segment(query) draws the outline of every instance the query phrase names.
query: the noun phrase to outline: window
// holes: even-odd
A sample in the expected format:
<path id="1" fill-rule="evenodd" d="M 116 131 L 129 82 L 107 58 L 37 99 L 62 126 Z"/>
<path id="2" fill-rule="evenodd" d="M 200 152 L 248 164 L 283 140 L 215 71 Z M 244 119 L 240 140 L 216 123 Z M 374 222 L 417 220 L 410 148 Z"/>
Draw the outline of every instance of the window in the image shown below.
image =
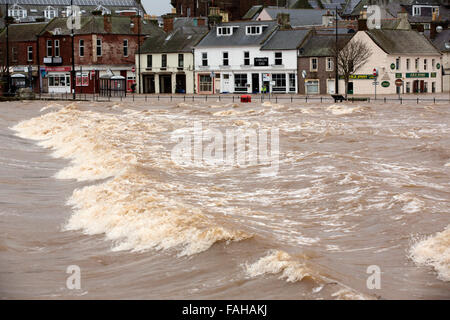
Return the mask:
<path id="1" fill-rule="evenodd" d="M 27 10 L 23 8 L 16 4 L 9 9 L 8 10 L 8 16 L 14 17 L 16 19 L 26 18 L 27 16 Z"/>
<path id="2" fill-rule="evenodd" d="M 27 51 L 27 61 L 29 62 L 33 61 L 33 48 L 32 46 L 28 46 Z"/>
<path id="3" fill-rule="evenodd" d="M 427 59 L 424 59 L 424 70 L 427 70 Z"/>
<path id="4" fill-rule="evenodd" d="M 210 76 L 208 75 L 200 75 L 199 78 L 199 91 L 202 92 L 212 92 L 212 80 Z"/>
<path id="5" fill-rule="evenodd" d="M 246 51 L 245 53 L 244 51 L 244 64 L 245 66 L 249 66 L 250 64 L 250 52 Z"/>
<path id="6" fill-rule="evenodd" d="M 178 67 L 180 68 L 184 68 L 184 54 L 178 54 Z"/>
<path id="7" fill-rule="evenodd" d="M 396 60 L 396 70 L 399 70 L 400 68 L 401 60 L 402 59 L 398 58 Z"/>
<path id="8" fill-rule="evenodd" d="M 286 91 L 286 74 L 272 74 L 272 81 L 276 83 L 275 84 L 272 89 L 274 92 L 281 91 Z"/>
<path id="9" fill-rule="evenodd" d="M 433 7 L 432 9 L 432 13 L 436 15 L 436 17 L 439 16 L 439 7 Z"/>
<path id="10" fill-rule="evenodd" d="M 260 35 L 262 32 L 262 26 L 247 26 L 246 29 L 246 34 L 249 35 Z"/>
<path id="11" fill-rule="evenodd" d="M 64 86 L 70 87 L 70 76 L 62 75 L 64 74 L 58 75 L 59 74 L 48 75 L 49 82 L 48 82 L 50 87 L 66 87 Z"/>
<path id="12" fill-rule="evenodd" d="M 52 41 L 51 40 L 47 40 L 47 57 L 52 57 L 53 55 L 52 45 Z"/>
<path id="13" fill-rule="evenodd" d="M 295 92 L 296 90 L 296 74 L 289 74 L 289 91 L 291 92 Z"/>
<path id="14" fill-rule="evenodd" d="M 421 14 L 421 7 L 417 6 L 413 6 L 413 16 L 420 16 Z"/>
<path id="15" fill-rule="evenodd" d="M 424 83 L 424 93 L 427 93 L 428 91 L 428 83 L 426 80 Z"/>
<path id="16" fill-rule="evenodd" d="M 333 71 L 334 65 L 333 59 L 332 57 L 328 57 L 327 60 L 327 71 Z"/>
<path id="17" fill-rule="evenodd" d="M 84 41 L 85 40 L 81 39 L 79 41 L 79 55 L 80 57 L 84 57 Z"/>
<path id="18" fill-rule="evenodd" d="M 318 58 L 311 58 L 310 65 L 310 70 L 313 71 L 317 71 L 318 69 Z"/>
<path id="19" fill-rule="evenodd" d="M 235 91 L 238 92 L 246 92 L 248 91 L 247 84 L 247 74 L 235 74 L 235 78 L 234 76 L 235 82 Z"/>
<path id="20" fill-rule="evenodd" d="M 415 69 L 419 70 L 419 58 L 416 58 L 415 61 Z"/>
<path id="21" fill-rule="evenodd" d="M 207 65 L 208 67 L 208 54 L 204 52 L 203 54 L 202 52 L 202 66 L 206 67 Z"/>
<path id="22" fill-rule="evenodd" d="M 18 57 L 17 53 L 18 55 L 17 49 L 16 47 L 12 47 L 12 60 L 13 62 L 17 62 L 18 61 Z"/>
<path id="23" fill-rule="evenodd" d="M 283 65 L 282 52 L 276 52 L 275 55 L 275 65 Z"/>
<path id="24" fill-rule="evenodd" d="M 161 59 L 161 68 L 167 68 L 167 56 L 166 54 L 162 54 Z"/>
<path id="25" fill-rule="evenodd" d="M 317 80 L 308 80 L 305 84 L 306 89 L 306 93 L 309 94 L 318 94 L 319 92 L 319 81 Z"/>
<path id="26" fill-rule="evenodd" d="M 229 66 L 229 53 L 227 52 L 223 52 L 223 66 Z"/>
<path id="27" fill-rule="evenodd" d="M 102 39 L 97 39 L 96 44 L 96 53 L 97 57 L 101 57 L 102 55 Z"/>
<path id="28" fill-rule="evenodd" d="M 217 30 L 217 36 L 229 36 L 233 34 L 233 28 L 231 27 L 218 27 Z"/>
<path id="29" fill-rule="evenodd" d="M 56 9 L 50 6 L 49 6 L 44 10 L 44 14 L 45 18 L 50 19 L 52 19 L 58 16 L 57 11 Z"/>
<path id="30" fill-rule="evenodd" d="M 123 53 L 124 57 L 128 57 L 128 40 L 126 39 L 124 39 L 123 44 Z"/>
<path id="31" fill-rule="evenodd" d="M 59 40 L 55 40 L 54 43 L 55 57 L 60 57 L 60 42 Z"/>
<path id="32" fill-rule="evenodd" d="M 407 82 L 406 85 L 406 93 L 410 93 L 411 91 L 410 82 Z"/>
<path id="33" fill-rule="evenodd" d="M 436 93 L 436 82 L 432 82 L 432 93 Z"/>
<path id="34" fill-rule="evenodd" d="M 410 68 L 410 61 L 409 57 L 406 61 L 406 69 L 409 70 Z"/>
<path id="35" fill-rule="evenodd" d="M 77 72 L 76 75 L 76 86 L 78 87 L 82 86 L 84 87 L 89 86 L 89 74 L 87 73 L 83 73 Z"/>
<path id="36" fill-rule="evenodd" d="M 435 59 L 432 59 L 432 70 L 435 70 Z"/>
<path id="37" fill-rule="evenodd" d="M 152 55 L 147 55 L 147 68 L 150 69 L 152 68 L 152 62 L 153 58 L 152 60 Z"/>

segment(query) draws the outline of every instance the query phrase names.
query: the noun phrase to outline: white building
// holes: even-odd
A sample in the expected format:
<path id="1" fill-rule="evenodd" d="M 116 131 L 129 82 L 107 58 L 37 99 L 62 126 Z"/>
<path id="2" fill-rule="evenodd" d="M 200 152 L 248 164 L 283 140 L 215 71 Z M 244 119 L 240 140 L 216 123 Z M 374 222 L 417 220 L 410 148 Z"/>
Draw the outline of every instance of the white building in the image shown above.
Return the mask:
<path id="1" fill-rule="evenodd" d="M 378 81 L 377 93 L 381 94 L 438 93 L 442 92 L 442 55 L 430 42 L 426 37 L 416 31 L 408 30 L 391 30 L 373 29 L 375 30 L 360 31 L 354 36 L 350 42 L 355 41 L 361 41 L 368 45 L 372 53 L 368 61 L 351 77 L 349 85 L 349 94 L 361 94 L 365 95 L 374 94 L 374 80 L 372 76 L 374 68 L 378 70 Z M 403 87 L 396 87 L 395 83 L 398 78 L 403 81 Z M 345 85 L 343 79 L 339 84 L 340 89 L 340 93 L 343 93 Z"/>
<path id="2" fill-rule="evenodd" d="M 224 23 L 216 26 L 199 42 L 195 48 L 196 92 L 201 94 L 222 93 L 259 93 L 265 90 L 278 93 L 297 93 L 297 48 L 310 31 L 304 30 L 281 30 L 276 21 L 247 21 Z"/>

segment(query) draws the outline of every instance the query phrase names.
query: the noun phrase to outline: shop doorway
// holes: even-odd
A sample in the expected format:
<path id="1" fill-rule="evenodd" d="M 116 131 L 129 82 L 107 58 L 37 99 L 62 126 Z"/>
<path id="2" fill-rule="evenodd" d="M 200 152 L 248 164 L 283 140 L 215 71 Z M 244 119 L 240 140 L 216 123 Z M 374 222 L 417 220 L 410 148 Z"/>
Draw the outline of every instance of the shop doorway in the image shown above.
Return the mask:
<path id="1" fill-rule="evenodd" d="M 184 74 L 177 74 L 176 77 L 176 93 L 186 94 L 186 75 Z"/>
<path id="2" fill-rule="evenodd" d="M 147 75 L 149 76 L 144 76 L 144 89 L 143 87 L 144 93 L 150 94 L 154 94 L 155 92 L 155 76 L 153 75 Z"/>
<path id="3" fill-rule="evenodd" d="M 161 75 L 159 76 L 160 82 L 160 93 L 165 94 L 171 94 L 172 92 L 172 82 L 171 75 Z"/>
<path id="4" fill-rule="evenodd" d="M 260 92 L 259 83 L 259 74 L 252 74 L 252 92 L 255 94 Z"/>

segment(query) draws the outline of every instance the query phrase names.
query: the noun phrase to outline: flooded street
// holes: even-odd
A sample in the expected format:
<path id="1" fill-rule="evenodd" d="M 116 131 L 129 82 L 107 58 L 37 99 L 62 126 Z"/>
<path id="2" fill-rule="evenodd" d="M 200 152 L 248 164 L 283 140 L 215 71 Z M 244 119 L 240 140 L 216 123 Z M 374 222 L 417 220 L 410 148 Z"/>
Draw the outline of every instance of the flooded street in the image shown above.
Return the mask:
<path id="1" fill-rule="evenodd" d="M 287 103 L 165 102 L 26 102 L 0 102 L 0 122 L 0 298 L 9 299 L 450 299 L 450 104 L 401 105 L 358 103 L 339 104 Z M 205 161 L 205 153 L 221 158 L 217 148 L 211 153 L 211 141 L 228 147 L 227 132 L 245 132 L 250 144 L 237 149 L 237 157 L 244 152 L 251 154 L 253 137 L 270 145 L 271 162 Z M 81 273 L 81 290 L 69 290 L 66 285 L 68 266 L 79 266 Z M 381 289 L 370 289 L 367 284 L 371 265 L 381 269 Z M 201 144 L 200 158 L 196 158 L 196 142 Z M 174 150 L 186 161 L 177 161 Z"/>

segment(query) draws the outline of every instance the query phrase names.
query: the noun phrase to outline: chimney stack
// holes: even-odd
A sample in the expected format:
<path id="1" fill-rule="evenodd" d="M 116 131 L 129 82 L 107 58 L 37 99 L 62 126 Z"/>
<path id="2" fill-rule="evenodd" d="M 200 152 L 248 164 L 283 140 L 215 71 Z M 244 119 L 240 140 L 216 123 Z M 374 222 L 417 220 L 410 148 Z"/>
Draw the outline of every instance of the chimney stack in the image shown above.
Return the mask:
<path id="1" fill-rule="evenodd" d="M 132 31 L 134 34 L 138 34 L 139 32 L 139 26 L 140 20 L 140 16 L 136 15 L 131 17 L 132 29 Z"/>
<path id="2" fill-rule="evenodd" d="M 174 27 L 174 19 L 176 15 L 172 14 L 167 14 L 163 16 L 163 23 L 164 21 L 163 29 L 166 33 L 170 33 L 173 31 Z"/>
<path id="3" fill-rule="evenodd" d="M 329 26 L 333 24 L 334 16 L 328 9 L 327 13 L 322 16 L 322 25 L 325 26 Z"/>
<path id="4" fill-rule="evenodd" d="M 112 19 L 111 15 L 105 15 L 107 14 L 103 15 L 104 23 L 104 29 L 106 33 L 111 33 L 112 31 Z"/>
<path id="5" fill-rule="evenodd" d="M 282 30 L 287 30 L 292 29 L 290 22 L 290 14 L 286 13 L 278 13 L 277 16 L 277 21 Z"/>

